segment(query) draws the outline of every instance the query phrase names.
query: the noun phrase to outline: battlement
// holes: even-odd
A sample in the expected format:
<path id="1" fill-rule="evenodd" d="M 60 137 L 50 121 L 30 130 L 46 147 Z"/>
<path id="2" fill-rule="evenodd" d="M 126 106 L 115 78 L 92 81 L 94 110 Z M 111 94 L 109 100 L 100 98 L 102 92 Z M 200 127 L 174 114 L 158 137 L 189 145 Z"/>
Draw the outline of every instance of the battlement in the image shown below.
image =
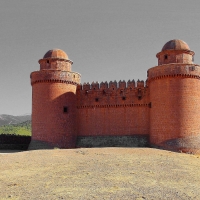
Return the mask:
<path id="1" fill-rule="evenodd" d="M 115 79 L 115 81 L 105 82 L 100 82 L 102 83 L 97 82 L 93 82 L 90 84 L 89 82 L 78 85 L 77 90 L 89 91 L 94 90 L 109 90 L 113 91 L 118 90 L 128 89 L 143 88 L 147 87 L 147 82 L 142 80 L 140 81 L 139 79 L 136 83 L 135 80 L 131 80 L 133 81 L 128 80 L 127 82 L 123 80 L 122 82 L 121 79 L 118 83 Z"/>
<path id="2" fill-rule="evenodd" d="M 83 106 L 85 109 L 85 106 L 90 105 L 111 105 L 132 104 L 148 104 L 148 90 L 147 83 L 139 80 L 136 83 L 134 80 L 130 81 L 122 81 L 120 80 L 119 82 L 115 81 L 105 82 L 97 83 L 99 82 L 85 83 L 82 86 L 81 84 L 77 86 L 77 106 Z"/>

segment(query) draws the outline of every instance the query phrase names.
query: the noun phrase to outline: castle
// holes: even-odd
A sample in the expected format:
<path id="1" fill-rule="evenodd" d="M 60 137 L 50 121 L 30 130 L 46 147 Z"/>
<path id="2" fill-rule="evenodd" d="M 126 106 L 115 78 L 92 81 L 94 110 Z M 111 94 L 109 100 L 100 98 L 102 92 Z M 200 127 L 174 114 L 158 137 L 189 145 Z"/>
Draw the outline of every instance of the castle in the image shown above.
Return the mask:
<path id="1" fill-rule="evenodd" d="M 190 152 L 194 152 L 200 149 L 200 66 L 193 63 L 194 53 L 184 41 L 180 40 L 171 40 L 164 45 L 161 52 L 157 53 L 158 65 L 149 69 L 147 73 L 147 81 L 134 81 L 106 82 L 96 83 L 98 82 L 80 84 L 81 74 L 71 71 L 72 62 L 64 51 L 57 49 L 51 50 L 46 53 L 43 58 L 39 60 L 40 70 L 31 73 L 32 97 L 32 141 L 37 141 L 46 143 L 53 147 L 66 148 L 104 146 L 149 146 L 178 151 Z"/>

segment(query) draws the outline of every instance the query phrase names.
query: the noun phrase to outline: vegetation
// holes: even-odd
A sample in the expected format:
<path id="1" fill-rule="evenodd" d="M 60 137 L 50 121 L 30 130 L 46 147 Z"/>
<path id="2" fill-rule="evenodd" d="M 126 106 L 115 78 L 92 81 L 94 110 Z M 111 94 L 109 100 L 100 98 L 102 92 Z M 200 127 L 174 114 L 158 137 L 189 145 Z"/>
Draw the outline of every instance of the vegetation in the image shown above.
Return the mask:
<path id="1" fill-rule="evenodd" d="M 4 134 L 5 135 L 14 135 L 27 136 L 31 136 L 31 121 L 29 120 L 18 124 L 12 124 L 0 126 L 0 135 Z"/>

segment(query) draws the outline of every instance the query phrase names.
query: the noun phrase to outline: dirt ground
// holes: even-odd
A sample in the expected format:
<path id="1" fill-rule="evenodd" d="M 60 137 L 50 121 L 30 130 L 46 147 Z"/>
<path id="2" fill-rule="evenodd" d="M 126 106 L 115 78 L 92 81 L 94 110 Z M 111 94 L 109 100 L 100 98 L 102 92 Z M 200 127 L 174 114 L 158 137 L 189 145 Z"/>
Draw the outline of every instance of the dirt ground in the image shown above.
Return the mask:
<path id="1" fill-rule="evenodd" d="M 65 199 L 88 200 L 93 199 L 134 200 L 151 200 L 160 199 L 179 200 L 200 199 L 200 156 L 147 148 L 93 148 L 83 149 L 76 149 L 62 150 L 58 149 L 50 150 L 39 150 L 19 152 L 8 153 L 1 151 L 0 158 L 0 199 L 20 200 L 35 199 L 39 200 L 42 199 Z"/>

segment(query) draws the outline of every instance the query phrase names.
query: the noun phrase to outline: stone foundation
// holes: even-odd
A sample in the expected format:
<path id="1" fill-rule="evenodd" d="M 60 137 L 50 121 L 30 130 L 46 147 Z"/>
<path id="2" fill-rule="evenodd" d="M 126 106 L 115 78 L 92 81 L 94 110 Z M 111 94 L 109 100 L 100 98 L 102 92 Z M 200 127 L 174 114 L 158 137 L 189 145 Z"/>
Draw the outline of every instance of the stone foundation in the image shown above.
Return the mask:
<path id="1" fill-rule="evenodd" d="M 149 139 L 148 135 L 135 135 L 133 136 L 92 136 L 82 137 L 78 137 L 77 140 L 76 146 L 79 147 L 148 147 L 149 145 Z"/>

